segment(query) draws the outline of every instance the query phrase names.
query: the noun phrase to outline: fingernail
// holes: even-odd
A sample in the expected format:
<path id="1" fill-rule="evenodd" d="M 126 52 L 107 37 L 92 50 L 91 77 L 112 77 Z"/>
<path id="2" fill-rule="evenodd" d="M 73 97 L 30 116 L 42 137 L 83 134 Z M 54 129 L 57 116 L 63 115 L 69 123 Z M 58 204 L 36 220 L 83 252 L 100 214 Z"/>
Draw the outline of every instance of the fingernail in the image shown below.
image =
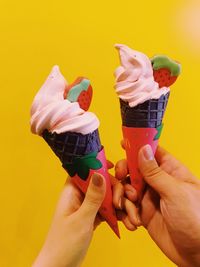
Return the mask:
<path id="1" fill-rule="evenodd" d="M 153 160 L 154 158 L 153 152 L 151 146 L 149 145 L 145 145 L 142 150 L 144 157 L 146 160 Z"/>
<path id="2" fill-rule="evenodd" d="M 103 177 L 100 175 L 96 173 L 95 172 L 92 176 L 92 181 L 93 185 L 98 186 L 96 187 L 101 187 L 103 183 Z"/>
<path id="3" fill-rule="evenodd" d="M 122 210 L 122 198 L 120 197 L 118 205 L 121 210 Z"/>

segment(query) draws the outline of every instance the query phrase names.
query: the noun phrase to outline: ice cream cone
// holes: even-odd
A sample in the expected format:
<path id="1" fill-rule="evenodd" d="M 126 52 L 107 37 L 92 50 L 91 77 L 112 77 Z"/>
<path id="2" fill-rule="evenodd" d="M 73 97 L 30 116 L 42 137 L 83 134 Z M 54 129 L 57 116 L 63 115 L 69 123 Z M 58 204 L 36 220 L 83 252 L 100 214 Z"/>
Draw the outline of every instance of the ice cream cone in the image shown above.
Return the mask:
<path id="1" fill-rule="evenodd" d="M 51 72 L 35 97 L 31 109 L 31 132 L 43 137 L 62 163 L 63 167 L 72 178 L 71 179 L 83 193 L 86 193 L 91 175 L 95 172 L 102 174 L 106 182 L 106 195 L 99 212 L 119 238 L 118 225 L 114 207 L 112 203 L 112 192 L 109 174 L 108 174 L 106 158 L 104 152 L 103 146 L 101 144 L 98 131 L 99 121 L 95 114 L 87 111 L 92 99 L 92 88 L 88 79 L 81 77 L 76 79 L 74 83 L 68 84 L 64 77 L 61 73 L 58 66 L 54 66 Z"/>
<path id="2" fill-rule="evenodd" d="M 163 118 L 166 108 L 169 96 L 169 92 L 165 95 L 163 95 L 158 99 L 152 99 L 145 101 L 145 102 L 134 107 L 130 107 L 127 103 L 120 99 L 121 114 L 122 120 L 122 128 L 125 147 L 129 170 L 131 183 L 133 187 L 137 190 L 139 202 L 141 200 L 145 185 L 144 181 L 140 172 L 138 168 L 138 153 L 141 147 L 147 144 L 151 145 L 153 152 L 155 153 L 157 147 L 163 124 L 162 123 Z"/>
<path id="3" fill-rule="evenodd" d="M 71 177 L 73 183 L 85 194 L 87 190 L 89 184 L 90 178 L 94 172 L 100 173 L 105 178 L 106 184 L 106 194 L 103 202 L 99 211 L 101 215 L 106 221 L 118 237 L 120 237 L 116 216 L 115 210 L 112 203 L 112 193 L 110 180 L 107 168 L 107 164 L 104 149 L 101 144 L 99 136 L 98 130 L 96 130 L 90 134 L 84 135 L 77 133 L 68 132 L 60 134 L 52 133 L 46 130 L 45 130 L 42 135 L 45 140 L 54 152 L 59 158 L 62 163 L 63 168 L 68 172 Z"/>
<path id="4" fill-rule="evenodd" d="M 120 100 L 120 104 L 121 112 L 123 137 L 125 142 L 125 146 L 131 183 L 136 190 L 137 190 L 139 203 L 140 202 L 143 194 L 145 184 L 138 167 L 138 153 L 141 147 L 147 144 L 151 145 L 153 152 L 155 153 L 163 125 L 162 122 L 170 94 L 170 90 L 169 86 L 175 82 L 180 72 L 181 68 L 180 64 L 176 62 L 164 55 L 158 55 L 150 59 L 144 54 L 138 51 L 134 50 L 123 44 L 117 44 L 116 47 L 119 53 L 120 62 L 120 66 L 116 69 L 115 74 L 116 79 L 115 88 L 117 94 Z"/>

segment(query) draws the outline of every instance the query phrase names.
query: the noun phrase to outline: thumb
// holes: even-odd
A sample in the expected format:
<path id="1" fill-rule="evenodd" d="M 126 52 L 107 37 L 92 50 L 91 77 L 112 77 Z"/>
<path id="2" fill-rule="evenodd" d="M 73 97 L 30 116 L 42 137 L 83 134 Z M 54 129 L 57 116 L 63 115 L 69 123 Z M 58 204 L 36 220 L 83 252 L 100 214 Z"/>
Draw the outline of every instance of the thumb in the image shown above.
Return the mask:
<path id="1" fill-rule="evenodd" d="M 81 207 L 82 213 L 86 216 L 90 217 L 91 219 L 95 219 L 97 213 L 104 199 L 106 191 L 106 187 L 105 178 L 101 175 L 97 173 L 94 173 L 91 178 L 90 181 L 84 200 Z"/>
<path id="2" fill-rule="evenodd" d="M 168 198 L 174 193 L 175 193 L 177 186 L 177 182 L 174 178 L 159 167 L 154 157 L 154 155 L 152 149 L 150 145 L 146 145 L 140 149 L 138 157 L 138 161 L 140 172 L 141 172 L 143 176 L 145 181 L 162 197 Z"/>

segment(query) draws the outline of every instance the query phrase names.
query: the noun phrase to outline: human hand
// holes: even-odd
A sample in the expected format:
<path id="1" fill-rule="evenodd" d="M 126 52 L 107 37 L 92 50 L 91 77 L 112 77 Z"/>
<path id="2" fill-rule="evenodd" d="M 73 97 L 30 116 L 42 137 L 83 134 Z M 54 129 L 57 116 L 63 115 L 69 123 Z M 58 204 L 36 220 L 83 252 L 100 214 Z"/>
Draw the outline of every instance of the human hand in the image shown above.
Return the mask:
<path id="1" fill-rule="evenodd" d="M 150 236 L 164 253 L 170 259 L 176 264 L 181 267 L 200 266 L 200 185 L 200 181 L 182 164 L 165 150 L 159 147 L 154 158 L 150 145 L 147 145 L 140 150 L 138 157 L 139 168 L 144 178 L 148 185 L 141 203 L 141 207 L 138 210 L 142 225 L 146 228 Z M 126 183 L 122 190 L 122 185 L 118 184 L 114 187 L 114 203 L 117 208 L 118 199 L 124 195 L 134 202 L 138 199 L 135 189 L 131 185 Z M 128 169 L 126 160 L 122 160 L 117 163 L 116 168 L 116 178 L 122 181 L 127 179 Z"/>
<path id="2" fill-rule="evenodd" d="M 33 265 L 33 267 L 72 267 L 79 266 L 83 259 L 86 253 L 93 235 L 93 231 L 103 220 L 101 216 L 97 213 L 105 195 L 105 183 L 104 179 L 101 175 L 95 174 L 91 180 L 85 197 L 77 187 L 68 179 L 61 194 L 50 229 L 45 242 L 40 252 Z M 129 211 L 127 212 L 121 210 L 117 211 L 117 218 L 122 221 L 128 229 L 135 230 L 136 228 L 134 224 L 135 220 L 135 215 L 133 211 L 130 215 L 129 210 L 134 209 L 134 204 L 127 199 L 125 207 Z M 114 185 L 118 181 L 110 174 L 111 183 Z M 114 165 L 109 161 L 107 161 L 108 169 L 111 169 Z M 133 223 L 130 223 L 132 219 Z"/>
<path id="3" fill-rule="evenodd" d="M 95 173 L 91 179 L 85 198 L 78 188 L 69 180 L 64 187 L 57 205 L 53 220 L 45 242 L 38 256 L 33 265 L 33 267 L 76 267 L 80 265 L 88 249 L 92 236 L 94 227 L 96 227 L 100 222 L 100 217 L 96 215 L 103 200 L 105 195 L 106 187 L 104 179 L 101 175 Z"/>

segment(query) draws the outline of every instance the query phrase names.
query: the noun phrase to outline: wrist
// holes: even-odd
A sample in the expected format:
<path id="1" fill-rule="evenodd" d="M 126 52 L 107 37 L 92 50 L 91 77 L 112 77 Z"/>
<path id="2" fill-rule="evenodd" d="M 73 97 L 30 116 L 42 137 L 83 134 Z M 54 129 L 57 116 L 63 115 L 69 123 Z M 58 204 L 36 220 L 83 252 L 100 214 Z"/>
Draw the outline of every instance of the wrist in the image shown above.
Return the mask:
<path id="1" fill-rule="evenodd" d="M 54 267 L 56 266 L 52 264 L 54 263 L 50 260 L 49 261 L 49 257 L 51 257 L 49 252 L 48 254 L 42 251 L 44 250 L 42 249 L 32 265 L 32 267 Z"/>
<path id="2" fill-rule="evenodd" d="M 56 247 L 53 251 L 47 249 L 44 247 L 42 249 L 32 265 L 32 267 L 80 267 L 81 265 L 81 260 L 77 257 L 74 259 L 65 255 L 64 257 L 61 255 L 60 255 L 59 251 L 56 251 Z"/>

